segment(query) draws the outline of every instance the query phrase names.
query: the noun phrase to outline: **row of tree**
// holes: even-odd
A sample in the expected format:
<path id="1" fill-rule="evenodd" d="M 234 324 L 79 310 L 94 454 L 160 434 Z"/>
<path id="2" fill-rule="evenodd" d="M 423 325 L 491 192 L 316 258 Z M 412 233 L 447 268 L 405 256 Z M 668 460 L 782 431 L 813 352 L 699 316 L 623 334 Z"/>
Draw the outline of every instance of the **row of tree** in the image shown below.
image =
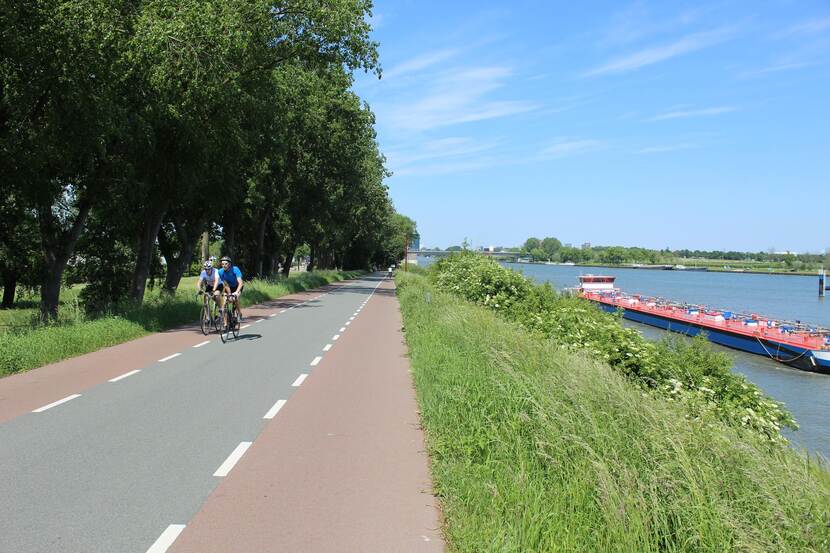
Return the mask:
<path id="1" fill-rule="evenodd" d="M 74 278 L 89 282 L 83 293 L 89 309 L 101 309 L 126 298 L 142 302 L 148 277 L 164 268 L 164 290 L 175 291 L 184 272 L 199 260 L 198 248 L 206 233 L 251 276 L 267 276 L 280 269 L 287 273 L 298 246 L 308 244 L 311 268 L 365 268 L 399 260 L 405 233 L 414 231 L 414 222 L 394 212 L 383 179 L 388 175 L 375 138 L 373 113 L 351 90 L 354 70 L 380 73 L 376 43 L 370 39 L 371 0 L 0 0 L 0 169 L 4 183 L 0 199 L 0 269 L 5 299 L 12 301 L 18 283 L 40 288 L 42 318 L 55 318 L 68 266 Z"/>
<path id="2" fill-rule="evenodd" d="M 778 263 L 794 269 L 813 269 L 823 265 L 830 266 L 830 250 L 825 254 L 796 254 L 788 252 L 739 252 L 735 251 L 673 250 L 667 249 L 659 250 L 636 247 L 606 246 L 593 246 L 585 244 L 578 248 L 562 244 L 558 239 L 551 237 L 540 239 L 532 237 L 527 239 L 519 250 L 523 256 L 529 257 L 535 261 L 620 264 L 627 263 L 654 264 L 673 264 L 681 260 L 696 259 L 767 263 Z"/>

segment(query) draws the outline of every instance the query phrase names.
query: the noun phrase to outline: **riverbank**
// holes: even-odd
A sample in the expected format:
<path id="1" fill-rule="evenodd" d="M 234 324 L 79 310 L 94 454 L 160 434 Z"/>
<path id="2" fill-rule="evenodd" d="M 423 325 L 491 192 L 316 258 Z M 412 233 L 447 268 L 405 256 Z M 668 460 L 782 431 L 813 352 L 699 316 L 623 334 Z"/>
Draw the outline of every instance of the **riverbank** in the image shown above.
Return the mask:
<path id="1" fill-rule="evenodd" d="M 483 308 L 437 289 L 423 276 L 399 274 L 400 301 L 437 493 L 442 500 L 448 543 L 454 551 L 825 551 L 830 543 L 830 476 L 823 466 L 749 432 L 702 418 L 690 418 L 681 404 L 646 394 L 603 361 L 592 360 L 586 352 L 571 352 L 498 317 L 498 307 Z"/>
<path id="2" fill-rule="evenodd" d="M 609 264 L 562 263 L 523 261 L 517 261 L 513 263 L 524 265 L 544 265 L 569 266 L 599 268 L 620 269 L 655 270 L 668 270 L 688 272 L 695 272 L 699 271 L 725 273 L 777 275 L 788 276 L 817 276 L 817 271 L 788 271 L 777 268 L 769 268 L 765 270 L 758 269 L 740 268 L 735 269 L 711 266 L 686 266 L 679 268 L 675 265 L 653 265 L 621 264 L 617 265 Z"/>
<path id="3" fill-rule="evenodd" d="M 157 292 L 147 294 L 141 306 L 126 304 L 115 308 L 110 314 L 88 320 L 76 302 L 71 308 L 71 313 L 64 314 L 58 324 L 46 325 L 33 325 L 30 317 L 28 326 L 21 326 L 26 320 L 18 316 L 18 326 L 11 331 L 0 333 L 0 377 L 20 372 L 129 341 L 147 334 L 166 330 L 198 320 L 200 304 L 194 297 L 193 282 L 183 283 L 173 296 L 161 295 Z M 356 276 L 361 272 L 320 271 L 308 273 L 298 273 L 287 278 L 248 281 L 241 297 L 242 308 Z"/>

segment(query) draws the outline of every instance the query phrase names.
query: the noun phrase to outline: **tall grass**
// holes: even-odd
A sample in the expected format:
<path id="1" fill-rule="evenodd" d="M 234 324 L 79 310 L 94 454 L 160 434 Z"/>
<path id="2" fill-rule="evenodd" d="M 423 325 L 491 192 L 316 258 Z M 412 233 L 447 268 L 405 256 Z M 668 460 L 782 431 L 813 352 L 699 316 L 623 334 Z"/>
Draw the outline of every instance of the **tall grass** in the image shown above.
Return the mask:
<path id="1" fill-rule="evenodd" d="M 77 304 L 61 306 L 65 312 L 58 323 L 49 325 L 36 325 L 30 317 L 28 323 L 8 332 L 0 333 L 0 376 L 12 374 L 128 341 L 144 335 L 198 321 L 201 300 L 195 299 L 194 278 L 182 283 L 174 296 L 163 295 L 158 290 L 147 292 L 144 302 L 139 306 L 127 303 L 114 307 L 109 314 L 89 320 Z M 333 282 L 356 276 L 358 272 L 319 271 L 310 273 L 299 273 L 288 278 L 277 278 L 266 280 L 253 280 L 246 283 L 242 298 L 243 307 L 271 300 L 289 294 L 318 287 Z"/>
<path id="2" fill-rule="evenodd" d="M 586 552 L 787 551 L 830 552 L 830 475 L 824 466 L 767 441 L 751 431 L 729 427 L 712 418 L 690 420 L 680 405 L 645 393 L 601 361 L 566 351 L 496 317 L 495 313 L 434 289 L 424 277 L 398 273 L 399 294 L 436 491 L 442 501 L 449 550 L 460 552 Z"/>

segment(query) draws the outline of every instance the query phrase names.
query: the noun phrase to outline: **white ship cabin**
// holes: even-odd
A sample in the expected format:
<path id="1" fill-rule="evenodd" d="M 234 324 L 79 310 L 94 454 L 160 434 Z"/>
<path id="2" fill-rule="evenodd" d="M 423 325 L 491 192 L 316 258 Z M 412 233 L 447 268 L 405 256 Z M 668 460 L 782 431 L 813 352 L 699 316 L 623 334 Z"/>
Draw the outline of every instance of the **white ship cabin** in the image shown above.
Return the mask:
<path id="1" fill-rule="evenodd" d="M 615 276 L 598 276 L 588 274 L 590 275 L 581 275 L 578 277 L 580 282 L 580 290 L 587 292 L 615 291 Z"/>

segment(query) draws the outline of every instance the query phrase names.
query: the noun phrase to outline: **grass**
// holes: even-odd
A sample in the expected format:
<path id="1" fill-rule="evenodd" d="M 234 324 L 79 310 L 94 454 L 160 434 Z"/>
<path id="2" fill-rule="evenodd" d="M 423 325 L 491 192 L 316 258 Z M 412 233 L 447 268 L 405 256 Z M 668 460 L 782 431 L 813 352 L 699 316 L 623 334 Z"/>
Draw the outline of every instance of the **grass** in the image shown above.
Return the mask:
<path id="1" fill-rule="evenodd" d="M 183 280 L 176 294 L 170 298 L 161 294 L 158 289 L 148 292 L 141 306 L 125 304 L 114 309 L 112 313 L 96 319 L 87 319 L 74 299 L 62 303 L 60 319 L 56 325 L 34 325 L 37 302 L 29 314 L 3 315 L 18 324 L 12 330 L 0 333 L 0 377 L 27 370 L 131 340 L 144 335 L 176 327 L 198 320 L 201 303 L 195 296 L 195 277 Z M 355 272 L 320 271 L 299 273 L 286 279 L 253 280 L 246 283 L 242 298 L 243 307 L 271 300 L 289 294 L 318 287 L 333 282 L 356 276 Z"/>
<path id="2" fill-rule="evenodd" d="M 822 552 L 830 550 L 830 474 L 823 464 L 803 457 L 788 448 L 768 444 L 749 432 L 733 429 L 713 421 L 690 421 L 678 405 L 646 395 L 604 364 L 577 353 L 569 353 L 502 320 L 489 311 L 433 289 L 423 277 L 398 273 L 399 295 L 435 487 L 443 507 L 446 537 L 451 552 L 580 552 L 793 551 Z"/>

